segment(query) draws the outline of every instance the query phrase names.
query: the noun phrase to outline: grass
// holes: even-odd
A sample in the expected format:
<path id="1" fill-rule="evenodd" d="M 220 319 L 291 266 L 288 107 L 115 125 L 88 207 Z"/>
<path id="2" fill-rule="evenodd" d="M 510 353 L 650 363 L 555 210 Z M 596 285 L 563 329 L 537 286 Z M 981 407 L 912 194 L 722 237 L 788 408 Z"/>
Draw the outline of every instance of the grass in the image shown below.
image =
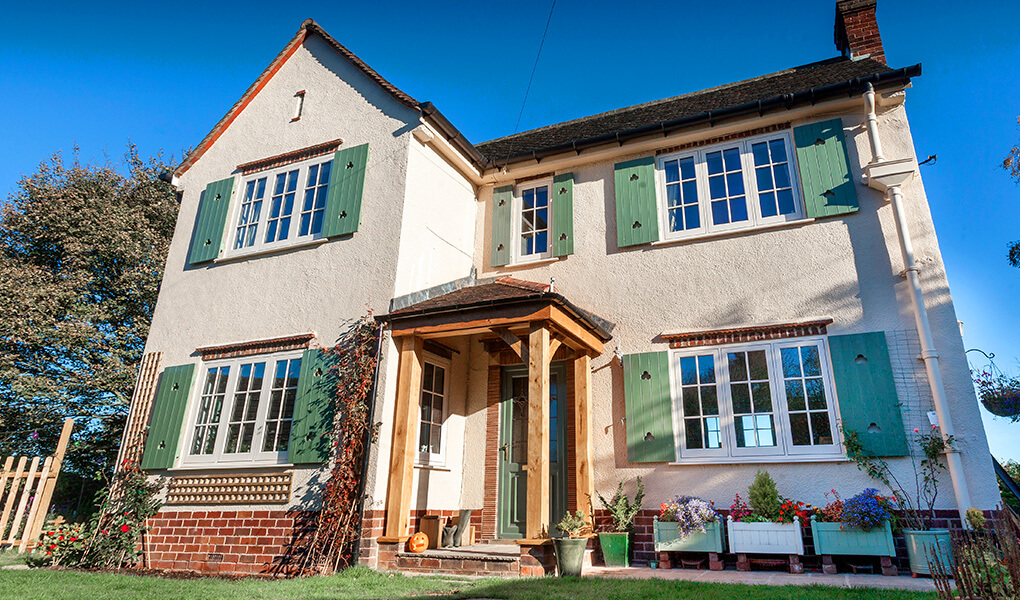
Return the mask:
<path id="1" fill-rule="evenodd" d="M 25 563 L 24 556 L 26 555 L 21 554 L 16 551 L 7 549 L 0 549 L 0 567 L 12 565 L 19 565 Z"/>
<path id="2" fill-rule="evenodd" d="M 776 587 L 655 580 L 602 579 L 598 578 L 572 579 L 462 580 L 437 577 L 409 577 L 379 573 L 363 568 L 353 568 L 335 576 L 282 580 L 241 579 L 175 579 L 106 573 L 40 570 L 20 571 L 0 570 L 0 597 L 9 598 L 49 600 L 67 598 L 78 600 L 133 599 L 171 600 L 321 600 L 423 598 L 465 599 L 470 598 L 498 598 L 510 600 L 538 600 L 583 598 L 605 600 L 935 600 L 935 594 L 901 591 L 850 589 L 820 586 L 786 586 Z"/>

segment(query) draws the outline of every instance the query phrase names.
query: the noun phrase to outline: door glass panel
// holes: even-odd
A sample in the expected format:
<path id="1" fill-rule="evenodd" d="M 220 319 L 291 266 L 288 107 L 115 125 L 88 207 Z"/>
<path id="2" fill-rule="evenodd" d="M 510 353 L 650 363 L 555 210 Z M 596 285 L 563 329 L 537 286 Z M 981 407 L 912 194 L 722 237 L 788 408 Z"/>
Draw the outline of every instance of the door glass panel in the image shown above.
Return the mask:
<path id="1" fill-rule="evenodd" d="M 510 462 L 521 464 L 527 464 L 528 400 L 527 395 L 527 377 L 513 377 L 512 382 L 510 448 Z"/>

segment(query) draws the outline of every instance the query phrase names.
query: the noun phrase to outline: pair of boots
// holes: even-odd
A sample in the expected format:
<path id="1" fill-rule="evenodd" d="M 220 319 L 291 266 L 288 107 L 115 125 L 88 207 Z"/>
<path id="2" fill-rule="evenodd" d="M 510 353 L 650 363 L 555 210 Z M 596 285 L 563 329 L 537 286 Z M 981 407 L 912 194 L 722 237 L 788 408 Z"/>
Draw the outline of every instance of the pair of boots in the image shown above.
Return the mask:
<path id="1" fill-rule="evenodd" d="M 470 525 L 470 520 L 473 510 L 467 509 L 459 511 L 458 524 L 444 527 L 442 534 L 441 547 L 445 548 L 461 546 L 462 537 Z"/>

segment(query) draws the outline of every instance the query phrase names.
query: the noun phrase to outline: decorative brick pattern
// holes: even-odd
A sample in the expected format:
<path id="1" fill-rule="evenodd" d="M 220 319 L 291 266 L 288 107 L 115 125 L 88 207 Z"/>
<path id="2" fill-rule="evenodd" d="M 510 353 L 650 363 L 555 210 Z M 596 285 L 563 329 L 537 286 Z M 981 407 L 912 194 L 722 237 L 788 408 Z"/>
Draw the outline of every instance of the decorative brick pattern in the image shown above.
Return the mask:
<path id="1" fill-rule="evenodd" d="M 291 472 L 267 475 L 247 474 L 183 477 L 173 477 L 169 483 L 166 504 L 269 504 L 289 502 L 291 493 Z"/>
<path id="2" fill-rule="evenodd" d="M 685 150 L 712 145 L 719 143 L 751 137 L 788 129 L 791 127 L 790 123 L 781 123 L 739 132 L 731 134 L 683 144 L 666 148 L 656 151 L 656 155 L 669 154 Z"/>
<path id="3" fill-rule="evenodd" d="M 682 348 L 719 345 L 733 343 L 752 342 L 818 335 L 826 335 L 827 325 L 833 323 L 832 319 L 819 320 L 799 323 L 768 325 L 671 334 L 662 334 L 661 338 L 665 341 L 669 342 L 670 348 Z"/>
<path id="4" fill-rule="evenodd" d="M 290 336 L 261 340 L 257 340 L 199 348 L 195 350 L 206 361 L 227 358 L 231 358 L 302 349 L 308 348 L 312 340 L 316 337 L 314 333 L 303 333 Z"/>
<path id="5" fill-rule="evenodd" d="M 146 534 L 147 564 L 150 568 L 174 571 L 194 571 L 242 575 L 247 574 L 287 575 L 295 572 L 301 557 L 301 543 L 317 513 L 312 511 L 200 511 L 163 511 L 148 521 L 149 530 Z"/>
<path id="6" fill-rule="evenodd" d="M 237 169 L 241 171 L 243 175 L 248 175 L 262 170 L 266 170 L 335 152 L 340 146 L 343 140 L 337 139 L 331 141 L 284 153 L 274 156 L 238 165 Z M 304 96 L 304 91 L 295 94 L 295 96 Z"/>

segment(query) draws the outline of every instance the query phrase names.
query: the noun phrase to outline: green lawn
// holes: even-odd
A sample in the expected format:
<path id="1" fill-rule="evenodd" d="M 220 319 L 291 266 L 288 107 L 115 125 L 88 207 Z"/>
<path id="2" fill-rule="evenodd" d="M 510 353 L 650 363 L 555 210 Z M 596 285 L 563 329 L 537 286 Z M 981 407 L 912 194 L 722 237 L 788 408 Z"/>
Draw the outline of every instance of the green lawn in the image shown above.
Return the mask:
<path id="1" fill-rule="evenodd" d="M 435 577 L 408 577 L 378 573 L 357 567 L 335 576 L 272 581 L 251 579 L 231 580 L 213 578 L 197 579 L 169 579 L 115 574 L 38 570 L 24 571 L 0 570 L 0 597 L 7 598 L 50 600 L 67 598 L 78 600 L 128 599 L 185 600 L 227 599 L 232 600 L 321 600 L 421 598 L 501 598 L 511 600 L 535 600 L 584 598 L 588 600 L 869 600 L 935 600 L 934 594 L 897 591 L 883 591 L 811 586 L 768 587 L 653 580 L 580 579 L 461 580 Z"/>
<path id="2" fill-rule="evenodd" d="M 10 550 L 0 550 L 0 567 L 18 564 L 24 564 L 24 555 Z"/>

